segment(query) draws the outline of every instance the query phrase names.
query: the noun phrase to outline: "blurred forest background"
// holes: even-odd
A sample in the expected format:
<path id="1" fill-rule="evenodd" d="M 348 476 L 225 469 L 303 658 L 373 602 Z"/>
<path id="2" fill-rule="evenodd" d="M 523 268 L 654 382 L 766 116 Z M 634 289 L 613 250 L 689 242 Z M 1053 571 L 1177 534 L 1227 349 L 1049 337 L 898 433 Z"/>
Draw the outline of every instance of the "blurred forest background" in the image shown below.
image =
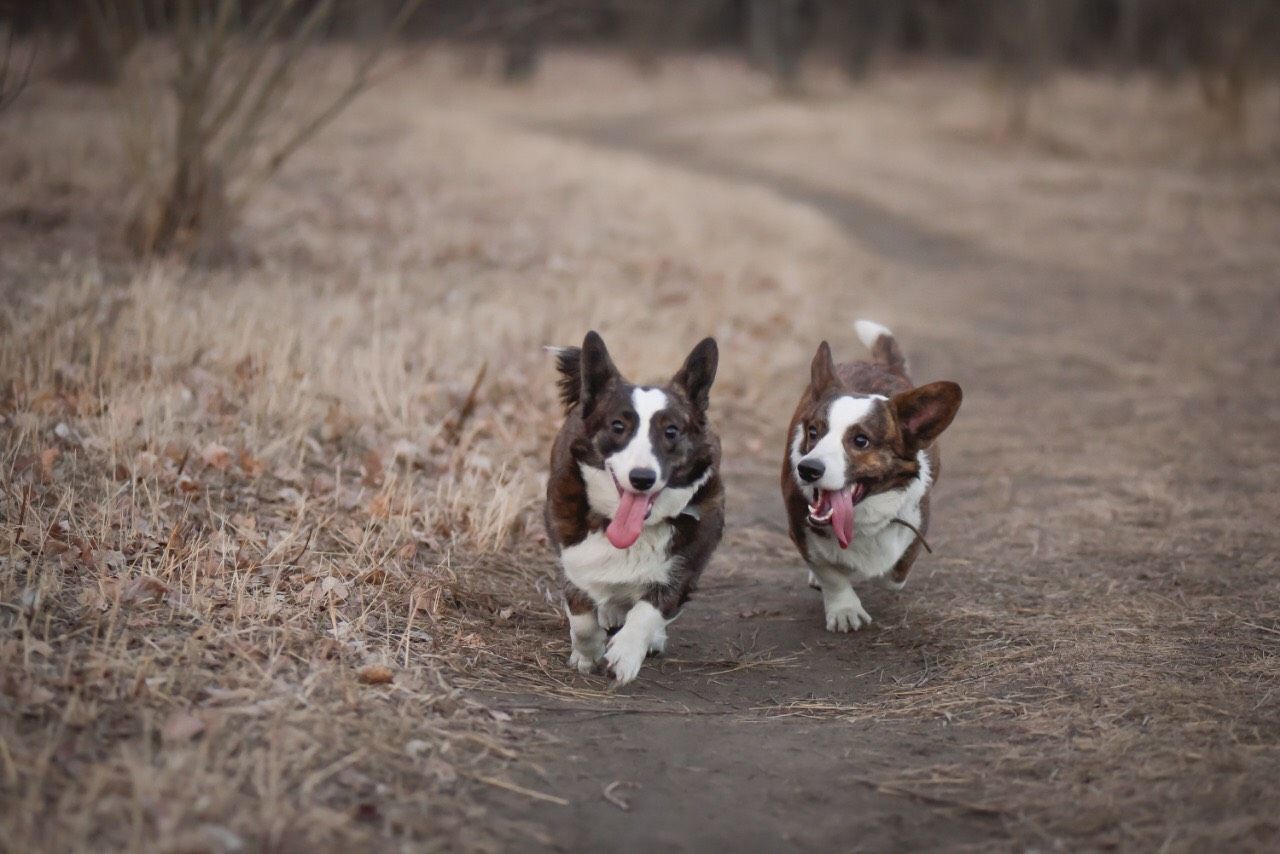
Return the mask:
<path id="1" fill-rule="evenodd" d="M 1280 1 L 1239 0 L 0 0 L 0 851 L 813 849 L 1275 851 L 1280 840 L 1280 534 L 1280 335 Z M 548 449 L 562 415 L 545 344 L 573 344 L 596 328 L 626 376 L 661 380 L 708 333 L 722 348 L 711 413 L 723 436 L 728 532 L 662 658 L 623 691 L 572 670 L 554 563 L 541 523 Z M 864 316 L 895 329 L 918 381 L 954 379 L 966 404 L 948 433 L 926 556 L 903 593 L 864 592 L 876 623 L 852 636 L 829 635 L 783 524 L 777 482 L 784 427 L 818 341 L 858 359 L 851 322 Z"/>
<path id="2" fill-rule="evenodd" d="M 779 93 L 802 96 L 805 65 L 837 68 L 852 82 L 864 81 L 877 70 L 924 62 L 978 65 L 998 104 L 996 123 L 1011 137 L 1028 134 L 1036 97 L 1063 71 L 1099 73 L 1123 80 L 1142 73 L 1170 87 L 1189 84 L 1198 93 L 1209 137 L 1228 146 L 1247 137 L 1254 101 L 1267 95 L 1280 70 L 1280 6 L 1268 0 L 657 0 L 344 0 L 53 0 L 5 5 L 0 105 L 15 98 L 29 76 L 36 55 L 62 79 L 107 86 L 120 81 L 135 54 L 146 54 L 156 40 L 174 39 L 179 51 L 173 89 L 179 112 L 167 140 L 153 139 L 163 119 L 153 91 L 138 89 L 132 104 L 134 180 L 151 188 L 136 200 L 127 227 L 127 243 L 141 254 L 167 250 L 178 236 L 202 232 L 205 251 L 211 234 L 226 234 L 228 221 L 249 192 L 372 82 L 372 69 L 393 38 L 404 44 L 447 44 L 462 51 L 460 73 L 473 76 L 491 74 L 513 85 L 536 75 L 543 52 L 558 47 L 620 48 L 643 70 L 654 74 L 666 57 L 697 52 L 738 55 L 773 80 Z M 340 94 L 266 145 L 262 129 L 292 81 L 290 71 L 307 46 L 336 39 L 367 45 Z M 155 154 L 169 160 L 157 185 Z"/>

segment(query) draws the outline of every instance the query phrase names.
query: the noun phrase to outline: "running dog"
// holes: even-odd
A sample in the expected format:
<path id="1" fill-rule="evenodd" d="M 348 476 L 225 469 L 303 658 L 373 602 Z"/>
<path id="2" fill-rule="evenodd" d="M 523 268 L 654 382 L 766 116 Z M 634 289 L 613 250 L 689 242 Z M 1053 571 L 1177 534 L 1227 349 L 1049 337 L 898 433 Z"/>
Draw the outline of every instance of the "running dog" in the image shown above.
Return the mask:
<path id="1" fill-rule="evenodd" d="M 707 422 L 709 392 L 717 371 L 718 351 L 714 338 L 699 342 L 667 385 L 637 386 L 624 379 L 614 365 L 600 335 L 589 331 L 581 347 L 556 349 L 560 396 L 568 415 L 553 445 L 545 511 L 548 536 L 559 556 L 571 644 L 570 666 L 588 674 L 603 660 L 620 686 L 635 679 L 647 654 L 664 651 L 667 625 L 678 615 L 722 536 L 725 498 L 719 473 L 720 441 Z"/>
<path id="2" fill-rule="evenodd" d="M 930 514 L 930 491 L 940 472 L 940 454 L 935 440 L 950 425 L 961 404 L 962 392 L 957 383 L 942 381 L 915 388 L 908 376 L 905 357 L 890 330 L 864 319 L 854 325 L 861 342 L 871 350 L 872 360 L 835 364 L 827 341 L 820 343 L 811 365 L 811 376 L 790 423 L 780 479 L 792 540 L 811 570 L 810 584 L 821 588 L 828 631 L 850 632 L 872 622 L 851 583 L 883 577 L 892 587 L 901 588 L 925 540 Z"/>

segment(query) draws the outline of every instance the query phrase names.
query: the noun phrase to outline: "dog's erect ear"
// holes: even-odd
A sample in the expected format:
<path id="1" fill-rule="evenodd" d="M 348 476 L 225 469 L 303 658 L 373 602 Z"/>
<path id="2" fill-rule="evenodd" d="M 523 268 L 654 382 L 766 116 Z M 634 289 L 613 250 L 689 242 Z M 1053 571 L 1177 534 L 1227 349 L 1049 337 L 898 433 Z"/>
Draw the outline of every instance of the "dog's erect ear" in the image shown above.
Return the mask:
<path id="1" fill-rule="evenodd" d="M 588 417 L 594 409 L 598 397 L 611 380 L 619 376 L 600 335 L 594 331 L 589 331 L 585 337 L 581 350 L 581 377 L 582 389 L 580 398 L 583 418 Z"/>
<path id="2" fill-rule="evenodd" d="M 811 365 L 811 372 L 810 393 L 815 400 L 821 399 L 829 388 L 837 384 L 835 365 L 828 342 L 824 340 L 820 344 L 813 358 Z"/>
<path id="3" fill-rule="evenodd" d="M 891 402 L 903 434 L 907 452 L 912 455 L 928 446 L 949 426 L 961 406 L 962 394 L 960 386 L 953 382 L 941 381 L 928 384 L 894 396 Z"/>
<path id="4" fill-rule="evenodd" d="M 718 346 L 713 338 L 708 337 L 696 345 L 672 380 L 672 384 L 682 390 L 699 412 L 705 412 L 709 404 L 709 392 L 715 378 L 718 366 Z"/>

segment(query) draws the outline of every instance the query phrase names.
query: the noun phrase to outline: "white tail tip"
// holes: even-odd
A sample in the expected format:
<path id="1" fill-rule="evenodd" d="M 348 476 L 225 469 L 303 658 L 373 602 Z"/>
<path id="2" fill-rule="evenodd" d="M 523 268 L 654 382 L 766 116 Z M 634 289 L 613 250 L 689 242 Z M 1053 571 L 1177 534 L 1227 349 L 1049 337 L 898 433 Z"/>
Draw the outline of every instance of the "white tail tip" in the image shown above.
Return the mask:
<path id="1" fill-rule="evenodd" d="M 854 325 L 855 331 L 859 339 L 866 347 L 871 348 L 881 336 L 888 336 L 892 337 L 892 332 L 886 327 L 878 323 L 868 320 L 857 320 Z"/>

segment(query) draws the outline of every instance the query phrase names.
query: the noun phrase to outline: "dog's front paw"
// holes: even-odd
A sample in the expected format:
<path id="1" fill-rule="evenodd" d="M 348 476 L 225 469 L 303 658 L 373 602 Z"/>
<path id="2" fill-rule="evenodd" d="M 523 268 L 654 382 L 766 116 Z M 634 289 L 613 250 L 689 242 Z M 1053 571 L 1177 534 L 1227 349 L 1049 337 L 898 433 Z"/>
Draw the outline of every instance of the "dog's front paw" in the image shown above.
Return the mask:
<path id="1" fill-rule="evenodd" d="M 648 644 L 633 635 L 620 632 L 612 638 L 605 653 L 605 660 L 616 681 L 619 686 L 627 684 L 635 679 L 639 672 L 648 652 Z"/>
<path id="2" fill-rule="evenodd" d="M 658 656 L 664 654 L 667 641 L 667 635 L 665 631 L 660 631 L 655 633 L 654 637 L 650 641 L 648 645 L 648 654 Z"/>
<path id="3" fill-rule="evenodd" d="M 570 667 L 585 675 L 591 673 L 595 670 L 598 659 L 575 649 L 571 653 L 569 660 Z"/>
<path id="4" fill-rule="evenodd" d="M 844 633 L 857 630 L 863 626 L 871 624 L 871 617 L 858 602 L 829 609 L 826 613 L 826 627 L 828 631 Z"/>

